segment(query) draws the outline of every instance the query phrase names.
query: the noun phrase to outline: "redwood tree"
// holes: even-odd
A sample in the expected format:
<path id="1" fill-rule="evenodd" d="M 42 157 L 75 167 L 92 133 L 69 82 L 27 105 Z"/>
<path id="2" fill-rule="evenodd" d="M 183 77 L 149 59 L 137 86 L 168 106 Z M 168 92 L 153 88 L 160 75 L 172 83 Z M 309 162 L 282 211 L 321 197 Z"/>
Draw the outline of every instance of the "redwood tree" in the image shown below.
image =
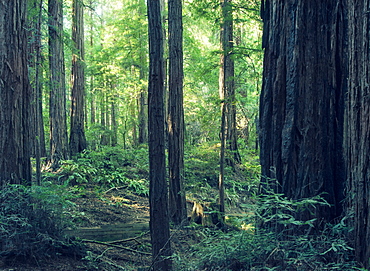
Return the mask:
<path id="1" fill-rule="evenodd" d="M 30 146 L 31 156 L 35 157 L 36 179 L 36 183 L 40 185 L 41 179 L 41 157 L 46 156 L 45 137 L 42 109 L 42 85 L 43 81 L 42 64 L 43 60 L 42 55 L 42 30 L 41 32 L 42 24 L 43 0 L 33 0 L 27 2 L 28 6 L 29 36 L 30 36 L 29 41 L 29 79 L 32 87 L 31 94 L 31 115 L 32 117 L 30 121 Z"/>
<path id="2" fill-rule="evenodd" d="M 169 81 L 168 85 L 169 89 L 168 112 L 168 150 L 169 172 L 170 202 L 170 212 L 171 220 L 176 224 L 180 224 L 187 219 L 185 192 L 183 186 L 184 152 L 184 120 L 183 97 L 183 50 L 182 41 L 183 37 L 182 18 L 182 0 L 168 0 L 168 28 L 169 36 L 168 40 L 169 46 Z"/>
<path id="3" fill-rule="evenodd" d="M 7 183 L 19 183 L 30 184 L 31 178 L 31 171 L 29 143 L 30 103 L 30 87 L 27 66 L 27 46 L 28 42 L 26 28 L 24 27 L 27 23 L 26 1 L 18 0 L 0 1 L 0 184 L 3 185 Z"/>
<path id="4" fill-rule="evenodd" d="M 69 145 L 71 154 L 74 155 L 86 149 L 87 145 L 84 128 L 84 124 L 85 82 L 84 45 L 84 24 L 83 20 L 84 6 L 81 0 L 73 0 L 72 17 L 72 39 L 74 44 L 72 62 L 72 77 L 71 82 L 72 86 L 71 101 L 71 120 L 70 141 Z"/>
<path id="5" fill-rule="evenodd" d="M 237 148 L 236 123 L 235 87 L 234 76 L 234 59 L 232 58 L 233 48 L 233 20 L 231 0 L 221 0 L 222 22 L 220 36 L 221 53 L 219 79 L 219 91 L 221 102 L 221 122 L 220 137 L 221 141 L 220 156 L 219 185 L 219 208 L 222 215 L 225 213 L 224 193 L 224 170 L 226 163 L 231 166 L 241 162 L 240 156 Z"/>
<path id="6" fill-rule="evenodd" d="M 221 103 L 221 113 L 223 114 L 222 118 L 224 118 L 224 127 L 221 128 L 221 132 L 225 134 L 220 136 L 224 136 L 225 143 L 225 147 L 227 151 L 225 158 L 225 162 L 233 167 L 235 163 L 241 163 L 241 158 L 238 151 L 237 142 L 236 115 L 235 84 L 235 77 L 233 53 L 234 44 L 233 39 L 233 9 L 231 0 L 221 0 L 221 9 L 222 13 L 221 20 L 220 43 L 221 47 L 220 70 L 219 77 L 219 88 Z"/>
<path id="7" fill-rule="evenodd" d="M 169 257 L 171 254 L 168 206 L 168 189 L 166 177 L 165 146 L 164 87 L 164 80 L 163 37 L 160 2 L 157 0 L 148 0 L 148 22 L 149 44 L 149 70 L 148 93 L 148 114 L 149 118 L 148 123 L 149 157 L 149 171 L 150 189 L 149 194 L 150 216 L 150 226 L 153 262 L 153 269 L 165 271 L 171 269 L 171 261 Z"/>
<path id="8" fill-rule="evenodd" d="M 369 0 L 359 1 L 347 0 L 348 20 L 348 68 L 348 90 L 346 98 L 347 102 L 346 111 L 347 124 L 346 129 L 346 156 L 348 179 L 348 208 L 347 212 L 353 222 L 354 230 L 352 238 L 354 242 L 356 259 L 364 264 L 366 268 L 370 267 L 369 259 L 370 257 L 370 184 L 369 180 L 370 172 L 369 162 L 370 152 L 370 102 L 369 98 L 370 92 L 369 88 L 370 78 L 369 64 L 370 60 L 369 42 L 370 38 L 370 23 L 368 14 Z"/>
<path id="9" fill-rule="evenodd" d="M 68 147 L 68 142 L 66 116 L 66 96 L 65 73 L 63 38 L 63 0 L 49 0 L 48 5 L 48 12 L 49 17 L 48 21 L 49 29 L 49 57 L 50 79 L 50 103 L 49 107 L 50 125 L 50 159 L 51 167 L 55 169 L 59 167 L 59 161 L 63 159 L 67 159 L 69 154 Z"/>
<path id="10" fill-rule="evenodd" d="M 261 149 L 260 156 L 263 180 L 275 185 L 274 190 L 291 199 L 300 199 L 323 194 L 322 195 L 333 207 L 319 207 L 309 212 L 303 212 L 297 215 L 300 219 L 316 218 L 317 224 L 324 221 L 329 221 L 341 214 L 345 178 L 343 154 L 343 96 L 346 76 L 343 47 L 344 33 L 341 4 L 330 0 L 316 0 L 312 1 L 296 0 L 279 1 L 265 0 L 262 4 L 262 13 L 264 24 L 263 46 L 265 50 L 262 92 L 260 96 L 260 117 L 259 130 Z"/>

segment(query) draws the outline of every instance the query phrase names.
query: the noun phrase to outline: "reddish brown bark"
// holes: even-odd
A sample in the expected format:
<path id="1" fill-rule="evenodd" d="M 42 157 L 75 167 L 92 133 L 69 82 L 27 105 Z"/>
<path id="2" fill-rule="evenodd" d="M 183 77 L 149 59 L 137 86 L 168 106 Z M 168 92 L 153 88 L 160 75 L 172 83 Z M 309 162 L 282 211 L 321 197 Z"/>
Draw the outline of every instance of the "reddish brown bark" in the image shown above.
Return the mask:
<path id="1" fill-rule="evenodd" d="M 83 19 L 84 7 L 81 0 L 73 0 L 72 21 L 72 38 L 74 46 L 72 61 L 72 78 L 71 82 L 72 86 L 71 101 L 71 121 L 70 140 L 69 145 L 71 154 L 74 155 L 86 149 L 87 145 L 85 136 L 84 121 L 85 86 L 84 47 L 84 28 Z"/>
<path id="2" fill-rule="evenodd" d="M 67 159 L 69 155 L 66 116 L 66 93 L 65 74 L 63 32 L 63 0 L 49 0 L 48 6 L 49 20 L 48 18 L 49 30 L 49 57 L 50 79 L 50 95 L 49 106 L 50 128 L 50 159 L 51 167 L 54 169 L 58 168 L 60 160 Z"/>
<path id="3" fill-rule="evenodd" d="M 305 219 L 316 218 L 317 225 L 324 221 L 329 221 L 342 213 L 341 201 L 343 197 L 345 178 L 343 154 L 343 96 L 346 78 L 343 57 L 344 23 L 340 4 L 329 0 L 303 1 L 297 0 L 279 1 L 263 1 L 262 12 L 264 27 L 263 46 L 265 50 L 262 94 L 260 98 L 260 126 L 261 160 L 263 180 L 276 185 L 275 190 L 292 199 L 299 199 L 322 195 L 333 207 L 319 207 L 313 210 L 314 216 L 307 212 L 301 213 L 298 218 Z"/>
<path id="4" fill-rule="evenodd" d="M 26 5 L 26 1 L 16 0 L 11 1 L 0 1 L 0 184 L 3 185 L 8 182 L 30 184 L 31 178 L 30 152 L 29 147 L 30 97 L 30 89 L 27 66 L 27 46 L 28 40 L 25 26 L 27 22 Z"/>
<path id="5" fill-rule="evenodd" d="M 181 0 L 170 0 L 168 3 L 169 29 L 169 84 L 168 82 L 169 92 L 168 121 L 168 148 L 170 201 L 170 212 L 171 220 L 176 224 L 180 224 L 187 219 L 185 192 L 183 186 L 184 152 L 184 120 L 183 97 L 183 47 L 182 41 L 183 37 L 182 18 L 182 4 Z"/>

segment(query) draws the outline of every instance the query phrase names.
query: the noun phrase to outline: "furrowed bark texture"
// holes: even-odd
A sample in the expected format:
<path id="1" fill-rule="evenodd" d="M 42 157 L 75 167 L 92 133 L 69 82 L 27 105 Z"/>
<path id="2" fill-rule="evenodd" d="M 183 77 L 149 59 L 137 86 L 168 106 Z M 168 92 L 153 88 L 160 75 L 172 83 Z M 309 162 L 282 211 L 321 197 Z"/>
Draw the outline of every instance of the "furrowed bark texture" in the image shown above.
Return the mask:
<path id="1" fill-rule="evenodd" d="M 43 0 L 33 0 L 27 1 L 28 9 L 28 31 L 29 41 L 28 45 L 29 51 L 28 56 L 29 60 L 28 64 L 29 68 L 29 79 L 31 86 L 31 99 L 30 104 L 32 105 L 30 113 L 31 117 L 30 126 L 30 147 L 31 157 L 36 157 L 37 164 L 40 158 L 46 156 L 44 124 L 42 116 L 42 86 L 43 82 L 42 69 L 42 37 L 41 33 L 42 17 L 42 10 Z M 39 165 L 35 166 L 39 169 Z"/>
<path id="2" fill-rule="evenodd" d="M 184 152 L 184 121 L 183 98 L 183 51 L 182 40 L 183 36 L 182 21 L 182 4 L 181 0 L 168 0 L 168 11 L 169 19 L 168 23 L 169 37 L 169 98 L 168 121 L 168 159 L 169 163 L 170 211 L 171 220 L 176 224 L 180 224 L 187 219 L 185 192 L 183 186 Z"/>
<path id="3" fill-rule="evenodd" d="M 171 260 L 167 257 L 171 255 L 168 205 L 168 187 L 166 177 L 165 150 L 165 144 L 164 89 L 164 77 L 163 38 L 160 2 L 157 0 L 148 0 L 148 22 L 149 44 L 149 71 L 148 94 L 148 113 L 149 119 L 148 123 L 149 157 L 149 169 L 150 189 L 149 193 L 150 215 L 150 227 L 152 248 L 153 264 L 154 270 L 163 270 L 161 271 L 171 270 Z"/>
<path id="4" fill-rule="evenodd" d="M 348 179 L 347 210 L 348 215 L 353 218 L 353 222 L 354 230 L 352 240 L 354 240 L 356 259 L 364 264 L 366 268 L 369 268 L 370 248 L 370 184 L 369 180 L 370 176 L 370 71 L 369 67 L 370 59 L 370 16 L 369 11 L 370 1 L 366 0 L 362 1 L 348 0 L 348 51 L 349 59 L 348 90 L 346 112 L 347 119 L 345 147 L 346 151 Z"/>
<path id="5" fill-rule="evenodd" d="M 74 155 L 86 149 L 87 145 L 84 127 L 84 113 L 85 93 L 84 52 L 84 29 L 83 18 L 84 8 L 81 0 L 74 0 L 72 13 L 73 17 L 72 32 L 72 39 L 75 46 L 72 59 L 72 75 L 71 112 L 71 126 L 69 147 L 71 155 Z"/>
<path id="6" fill-rule="evenodd" d="M 28 40 L 25 26 L 26 24 L 26 1 L 16 0 L 0 0 L 0 184 L 3 185 L 8 182 L 13 183 L 17 183 L 30 184 L 31 178 L 31 172 L 29 142 L 29 132 L 30 94 L 31 89 L 29 83 L 27 65 L 27 44 Z"/>
<path id="7" fill-rule="evenodd" d="M 59 161 L 68 158 L 69 154 L 66 115 L 66 95 L 65 72 L 63 38 L 63 4 L 62 0 L 49 0 L 48 5 L 48 12 L 49 17 L 48 21 L 49 25 L 49 57 L 50 79 L 50 102 L 49 106 L 50 126 L 50 162 L 53 169 L 59 168 Z"/>
<path id="8" fill-rule="evenodd" d="M 314 216 L 305 211 L 297 217 L 303 219 L 317 218 L 317 223 L 330 220 L 341 214 L 342 210 L 340 202 L 343 198 L 343 192 L 345 177 L 342 149 L 343 137 L 343 90 L 345 86 L 345 71 L 342 58 L 344 57 L 342 40 L 344 31 L 341 4 L 336 1 L 326 0 L 300 1 L 296 0 L 278 1 L 267 0 L 263 2 L 262 11 L 264 26 L 263 46 L 265 50 L 264 61 L 263 86 L 260 98 L 260 134 L 262 174 L 264 181 L 274 185 L 275 190 L 292 199 L 300 199 L 323 194 L 323 196 L 333 207 L 319 207 L 313 210 Z"/>

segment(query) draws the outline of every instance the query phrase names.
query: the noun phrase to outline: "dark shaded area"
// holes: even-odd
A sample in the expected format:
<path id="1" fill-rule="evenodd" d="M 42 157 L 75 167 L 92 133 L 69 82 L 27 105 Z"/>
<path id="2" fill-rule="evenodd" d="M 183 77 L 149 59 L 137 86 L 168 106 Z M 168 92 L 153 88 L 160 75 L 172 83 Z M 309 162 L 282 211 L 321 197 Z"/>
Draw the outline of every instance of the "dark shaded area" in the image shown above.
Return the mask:
<path id="1" fill-rule="evenodd" d="M 343 45 L 344 31 L 341 5 L 332 1 L 303 1 L 291 0 L 282 2 L 272 1 L 264 1 L 262 12 L 264 27 L 263 46 L 265 50 L 262 94 L 260 98 L 260 114 L 259 133 L 260 137 L 262 174 L 264 183 L 269 184 L 275 192 L 282 193 L 292 200 L 322 195 L 333 207 L 323 206 L 296 214 L 297 218 L 303 220 L 317 218 L 316 227 L 341 215 L 345 176 L 342 146 L 343 142 L 343 97 L 345 81 L 343 64 L 344 50 Z"/>

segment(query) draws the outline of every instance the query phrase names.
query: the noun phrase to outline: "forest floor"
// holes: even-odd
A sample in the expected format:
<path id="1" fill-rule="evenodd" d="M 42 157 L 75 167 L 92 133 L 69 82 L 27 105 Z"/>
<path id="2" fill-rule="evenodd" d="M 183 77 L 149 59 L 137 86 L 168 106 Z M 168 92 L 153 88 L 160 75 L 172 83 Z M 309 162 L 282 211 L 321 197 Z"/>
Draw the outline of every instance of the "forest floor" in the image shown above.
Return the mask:
<path id="1" fill-rule="evenodd" d="M 74 255 L 46 258 L 38 263 L 21 260 L 15 260 L 11 262 L 4 263 L 0 261 L 0 270 L 13 271 L 32 271 L 41 270 L 45 271 L 104 270 L 149 270 L 151 265 L 151 256 L 149 226 L 149 206 L 147 197 L 138 196 L 124 189 L 115 189 L 104 193 L 97 193 L 93 191 L 86 190 L 84 196 L 74 199 L 76 211 L 80 215 L 76 227 L 93 228 L 110 227 L 114 229 L 116 225 L 129 224 L 127 225 L 144 224 L 148 224 L 147 228 L 138 234 L 136 231 L 133 235 L 122 240 L 100 244 L 97 242 L 82 241 L 87 252 L 84 257 Z M 177 253 L 183 253 L 189 250 L 193 244 L 199 242 L 199 238 L 194 230 L 182 227 L 181 229 L 171 229 L 171 242 L 172 250 Z"/>

